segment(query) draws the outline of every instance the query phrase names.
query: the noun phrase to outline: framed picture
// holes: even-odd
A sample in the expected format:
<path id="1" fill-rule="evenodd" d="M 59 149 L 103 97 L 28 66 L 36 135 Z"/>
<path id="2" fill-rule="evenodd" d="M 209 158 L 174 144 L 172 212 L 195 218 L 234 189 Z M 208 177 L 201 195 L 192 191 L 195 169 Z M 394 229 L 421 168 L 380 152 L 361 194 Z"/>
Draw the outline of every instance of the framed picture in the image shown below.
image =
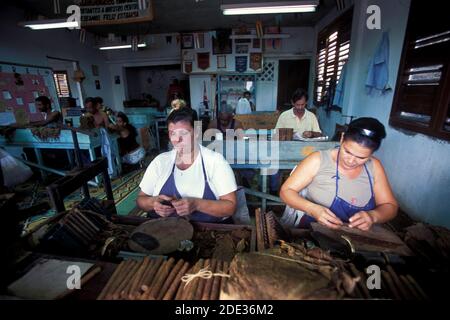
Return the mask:
<path id="1" fill-rule="evenodd" d="M 116 84 L 120 84 L 120 75 L 119 77 L 118 75 L 114 77 L 115 81 L 114 79 L 115 83 Z"/>
<path id="2" fill-rule="evenodd" d="M 244 54 L 248 53 L 248 45 L 241 44 L 237 44 L 236 47 L 235 53 L 238 54 Z"/>
<path id="3" fill-rule="evenodd" d="M 226 68 L 226 55 L 217 55 L 217 68 Z"/>
<path id="4" fill-rule="evenodd" d="M 234 39 L 235 43 L 241 43 L 239 44 L 246 43 L 251 43 L 252 39 L 235 39 L 235 41 Z"/>
<path id="5" fill-rule="evenodd" d="M 261 40 L 258 38 L 254 39 L 253 40 L 253 47 L 254 49 L 258 49 L 261 48 Z"/>
<path id="6" fill-rule="evenodd" d="M 193 35 L 191 34 L 183 34 L 181 37 L 182 50 L 183 49 L 190 49 L 194 48 L 194 44 Z"/>
<path id="7" fill-rule="evenodd" d="M 229 38 L 230 34 L 231 34 L 231 30 L 224 30 L 220 31 L 216 31 L 216 37 L 212 37 L 213 52 L 213 56 L 214 55 L 232 54 L 232 39 Z"/>
<path id="8" fill-rule="evenodd" d="M 95 80 L 95 86 L 97 90 L 100 90 L 101 88 L 100 81 L 99 80 Z"/>
<path id="9" fill-rule="evenodd" d="M 99 76 L 99 67 L 96 65 L 92 65 L 92 72 L 93 76 Z"/>

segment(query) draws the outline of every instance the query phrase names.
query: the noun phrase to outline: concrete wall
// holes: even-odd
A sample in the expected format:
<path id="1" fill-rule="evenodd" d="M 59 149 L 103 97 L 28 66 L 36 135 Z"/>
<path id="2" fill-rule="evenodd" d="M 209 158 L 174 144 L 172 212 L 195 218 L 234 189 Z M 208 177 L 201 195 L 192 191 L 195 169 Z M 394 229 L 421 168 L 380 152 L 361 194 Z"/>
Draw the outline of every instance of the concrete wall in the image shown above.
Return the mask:
<path id="1" fill-rule="evenodd" d="M 359 117 L 368 116 L 377 118 L 386 126 L 387 136 L 380 149 L 376 154 L 383 163 L 393 189 L 402 209 L 416 219 L 434 224 L 450 227 L 450 216 L 448 211 L 450 207 L 450 143 L 423 135 L 403 131 L 389 126 L 388 122 L 394 95 L 394 89 L 383 95 L 377 93 L 370 95 L 366 95 L 365 84 L 369 63 L 381 39 L 382 31 L 388 31 L 390 43 L 389 70 L 389 83 L 391 87 L 395 88 L 408 17 L 410 0 L 362 0 L 355 3 L 350 55 L 348 69 L 349 77 L 345 87 L 343 114 Z M 381 30 L 370 30 L 366 28 L 366 10 L 368 5 L 378 5 L 381 9 Z M 335 122 L 344 122 L 341 114 L 335 113 L 326 118 L 322 110 L 321 126 L 330 132 L 334 131 Z"/>
<path id="2" fill-rule="evenodd" d="M 103 53 L 98 50 L 93 48 L 93 40 L 90 34 L 87 34 L 85 45 L 79 42 L 79 30 L 58 29 L 34 31 L 28 28 L 18 26 L 18 23 L 25 20 L 23 11 L 14 7 L 4 6 L 0 12 L 0 61 L 51 67 L 47 57 L 48 56 L 78 61 L 86 77 L 82 84 L 84 97 L 91 96 L 102 96 L 105 104 L 109 106 L 114 106 L 112 97 L 111 80 L 109 69 L 104 62 L 105 59 Z M 94 64 L 99 67 L 99 77 L 93 76 L 91 66 Z M 101 86 L 100 90 L 95 89 L 95 80 L 100 80 Z M 76 88 L 71 88 L 71 90 L 76 90 Z"/>

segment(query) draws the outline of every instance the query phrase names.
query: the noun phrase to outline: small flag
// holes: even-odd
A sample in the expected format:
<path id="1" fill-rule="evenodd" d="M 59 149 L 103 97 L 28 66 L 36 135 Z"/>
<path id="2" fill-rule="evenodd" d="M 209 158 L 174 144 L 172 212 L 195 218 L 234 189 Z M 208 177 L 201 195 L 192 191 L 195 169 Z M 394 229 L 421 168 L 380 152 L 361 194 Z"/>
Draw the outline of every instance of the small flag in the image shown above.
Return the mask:
<path id="1" fill-rule="evenodd" d="M 138 6 L 139 10 L 146 10 L 147 8 L 147 0 L 138 0 Z"/>
<path id="2" fill-rule="evenodd" d="M 60 1 L 58 0 L 53 0 L 54 12 L 56 14 L 60 14 Z"/>
<path id="3" fill-rule="evenodd" d="M 208 101 L 209 103 L 208 99 L 206 87 L 206 81 L 204 81 L 203 96 L 203 103 L 206 109 L 207 107 L 208 109 Z"/>
<path id="4" fill-rule="evenodd" d="M 137 36 L 133 36 L 131 40 L 132 51 L 137 51 L 138 49 L 138 38 Z"/>
<path id="5" fill-rule="evenodd" d="M 261 21 L 257 21 L 256 24 L 256 33 L 258 38 L 262 38 L 264 33 L 263 32 L 262 22 Z"/>
<path id="6" fill-rule="evenodd" d="M 79 38 L 80 43 L 83 43 L 83 45 L 86 41 L 86 30 L 84 29 L 80 29 Z"/>

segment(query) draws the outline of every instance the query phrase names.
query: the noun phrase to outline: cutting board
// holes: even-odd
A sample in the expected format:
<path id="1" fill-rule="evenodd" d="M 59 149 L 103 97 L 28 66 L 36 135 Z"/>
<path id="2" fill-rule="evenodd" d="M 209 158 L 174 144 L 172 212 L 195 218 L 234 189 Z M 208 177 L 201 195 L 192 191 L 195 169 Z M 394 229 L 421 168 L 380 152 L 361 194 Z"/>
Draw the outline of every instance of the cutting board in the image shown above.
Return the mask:
<path id="1" fill-rule="evenodd" d="M 323 234 L 331 238 L 341 242 L 344 241 L 343 236 L 349 240 L 356 251 L 369 251 L 393 253 L 405 256 L 410 256 L 412 253 L 405 243 L 394 233 L 381 225 L 374 225 L 369 231 L 365 231 L 347 226 L 343 226 L 338 229 L 331 229 L 318 223 L 311 223 L 312 230 Z"/>

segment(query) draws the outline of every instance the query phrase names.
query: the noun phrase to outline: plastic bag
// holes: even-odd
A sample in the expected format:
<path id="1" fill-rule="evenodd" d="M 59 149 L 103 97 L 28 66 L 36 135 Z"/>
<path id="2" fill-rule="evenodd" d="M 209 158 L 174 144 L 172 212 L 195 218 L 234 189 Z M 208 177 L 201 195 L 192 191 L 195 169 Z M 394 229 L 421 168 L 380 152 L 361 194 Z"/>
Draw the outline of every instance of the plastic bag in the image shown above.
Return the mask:
<path id="1" fill-rule="evenodd" d="M 30 178 L 33 174 L 32 170 L 26 165 L 12 156 L 2 149 L 0 147 L 0 159 L 1 167 L 3 175 L 4 182 L 4 186 L 9 187 L 14 187 L 14 186 L 24 182 Z"/>

